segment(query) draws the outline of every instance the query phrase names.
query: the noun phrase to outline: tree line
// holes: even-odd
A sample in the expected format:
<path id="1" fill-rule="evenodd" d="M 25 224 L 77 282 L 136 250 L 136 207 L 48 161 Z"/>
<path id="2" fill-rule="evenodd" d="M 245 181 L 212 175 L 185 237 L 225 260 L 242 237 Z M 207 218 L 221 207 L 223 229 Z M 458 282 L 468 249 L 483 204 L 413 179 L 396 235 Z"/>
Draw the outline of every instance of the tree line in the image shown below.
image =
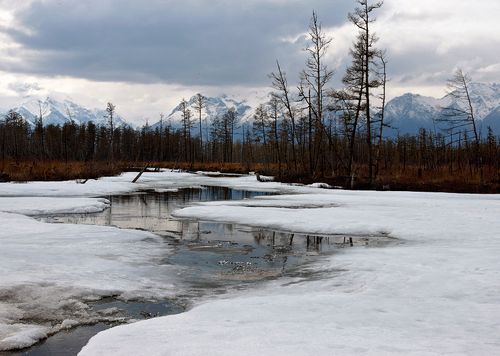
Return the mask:
<path id="1" fill-rule="evenodd" d="M 2 160 L 29 160 L 98 161 L 157 162 L 188 163 L 194 166 L 200 162 L 223 163 L 236 163 L 249 167 L 257 163 L 277 176 L 340 177 L 351 181 L 357 177 L 364 177 L 369 185 L 385 172 L 403 172 L 414 168 L 419 176 L 425 171 L 446 170 L 451 174 L 459 170 L 482 175 L 485 167 L 498 173 L 499 155 L 498 141 L 490 129 L 484 139 L 478 133 L 475 114 L 469 91 L 470 77 L 458 70 L 449 82 L 450 93 L 463 105 L 444 108 L 441 121 L 447 124 L 448 129 L 440 132 L 421 129 L 417 136 L 384 137 L 384 130 L 392 124 L 386 121 L 384 113 L 386 101 L 387 69 L 388 61 L 386 51 L 377 47 L 378 37 L 372 30 L 375 11 L 383 6 L 383 2 L 371 3 L 367 0 L 356 0 L 357 7 L 347 17 L 358 32 L 349 52 L 350 63 L 342 77 L 343 88 L 334 89 L 329 86 L 334 74 L 327 64 L 326 56 L 333 41 L 323 29 L 316 12 L 313 12 L 309 26 L 305 66 L 296 85 L 291 85 L 280 61 L 276 60 L 276 70 L 269 75 L 272 90 L 267 101 L 256 108 L 251 122 L 241 123 L 237 111 L 233 108 L 207 122 L 202 114 L 207 104 L 204 95 L 196 94 L 192 111 L 184 98 L 180 104 L 181 121 L 177 124 L 167 121 L 161 114 L 159 123 L 152 127 L 147 124 L 139 129 L 114 125 L 115 106 L 109 102 L 106 109 L 108 124 L 97 126 L 93 123 L 79 124 L 69 118 L 63 126 L 44 126 L 42 112 L 33 128 L 16 111 L 10 111 L 0 123 L 0 156 Z"/>

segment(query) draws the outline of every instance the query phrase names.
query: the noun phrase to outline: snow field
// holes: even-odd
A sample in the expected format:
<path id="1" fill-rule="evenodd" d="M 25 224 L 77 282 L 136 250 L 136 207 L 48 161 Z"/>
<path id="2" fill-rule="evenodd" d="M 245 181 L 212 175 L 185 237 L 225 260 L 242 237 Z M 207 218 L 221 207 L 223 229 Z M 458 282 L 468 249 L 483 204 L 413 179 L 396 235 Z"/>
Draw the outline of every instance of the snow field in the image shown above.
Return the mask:
<path id="1" fill-rule="evenodd" d="M 179 288 L 177 275 L 182 272 L 180 268 L 168 265 L 163 262 L 171 253 L 171 249 L 163 239 L 150 233 L 141 231 L 123 230 L 111 227 L 42 223 L 26 216 L 74 213 L 92 213 L 101 211 L 109 207 L 109 200 L 98 197 L 148 190 L 166 192 L 213 182 L 214 179 L 193 174 L 164 171 L 159 173 L 144 173 L 138 184 L 130 183 L 137 173 L 132 172 L 113 177 L 107 177 L 81 184 L 75 181 L 53 182 L 5 183 L 0 184 L 0 287 L 0 351 L 27 347 L 62 329 L 103 320 L 113 320 L 117 317 L 112 313 L 92 311 L 88 303 L 111 295 L 123 300 L 161 298 L 171 296 Z M 250 189 L 260 185 L 253 176 L 239 179 L 217 179 L 215 185 L 246 187 Z M 272 189 L 276 190 L 280 186 L 274 183 Z"/>
<path id="2" fill-rule="evenodd" d="M 43 223 L 19 214 L 0 213 L 2 257 L 0 263 L 0 351 L 29 346 L 61 328 L 106 319 L 111 319 L 90 309 L 88 302 L 107 296 L 115 296 L 121 299 L 143 299 L 164 297 L 172 295 L 178 271 L 175 267 L 165 265 L 160 262 L 171 253 L 171 249 L 162 239 L 151 233 L 97 226 Z"/>
<path id="3" fill-rule="evenodd" d="M 302 194 L 256 198 L 240 202 L 220 202 L 204 203 L 176 211 L 175 216 L 268 227 L 288 231 L 369 235 L 389 235 L 397 241 L 393 246 L 379 248 L 346 248 L 308 267 L 311 278 L 280 279 L 255 290 L 242 292 L 207 302 L 179 315 L 163 317 L 109 329 L 93 337 L 81 352 L 83 356 L 104 354 L 111 355 L 142 354 L 153 355 L 333 355 L 407 355 L 428 355 L 457 354 L 491 355 L 500 353 L 500 298 L 500 264 L 497 259 L 500 254 L 500 197 L 493 195 L 470 195 L 421 193 L 325 191 L 325 194 Z M 326 207 L 300 208 L 312 203 Z"/>

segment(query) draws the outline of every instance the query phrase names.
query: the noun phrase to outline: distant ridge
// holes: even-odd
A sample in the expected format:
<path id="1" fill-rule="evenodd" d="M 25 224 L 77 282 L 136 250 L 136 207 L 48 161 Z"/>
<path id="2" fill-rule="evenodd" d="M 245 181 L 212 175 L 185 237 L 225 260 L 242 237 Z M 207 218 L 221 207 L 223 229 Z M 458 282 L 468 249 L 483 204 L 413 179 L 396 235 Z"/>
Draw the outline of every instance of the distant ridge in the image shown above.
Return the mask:
<path id="1" fill-rule="evenodd" d="M 205 97 L 204 101 L 205 105 L 202 111 L 202 119 L 205 124 L 209 125 L 213 120 L 213 119 L 226 113 L 230 108 L 234 108 L 239 122 L 247 122 L 252 120 L 252 117 L 254 108 L 251 107 L 246 100 L 235 98 L 224 94 L 216 97 Z M 164 126 L 168 123 L 172 124 L 174 126 L 178 126 L 182 120 L 182 115 L 181 104 L 178 104 L 164 119 Z M 191 112 L 192 118 L 196 123 L 199 118 L 198 112 L 195 108 L 196 99 L 196 95 L 193 96 L 187 100 L 188 108 Z M 159 121 L 152 125 L 153 129 L 159 127 Z"/>
<path id="2" fill-rule="evenodd" d="M 91 121 L 97 125 L 107 125 L 108 121 L 105 110 L 93 109 L 89 109 L 76 103 L 69 99 L 56 99 L 52 97 L 47 97 L 41 100 L 37 98 L 30 98 L 17 107 L 11 109 L 17 112 L 27 121 L 30 126 L 34 127 L 38 119 L 41 110 L 43 118 L 43 122 L 44 126 L 53 125 L 63 125 L 72 120 L 78 124 L 85 124 Z M 116 115 L 114 119 L 114 123 L 117 127 L 122 126 L 129 125 L 120 115 Z M 3 110 L 2 118 L 7 114 L 8 110 Z"/>
<path id="3" fill-rule="evenodd" d="M 412 93 L 406 93 L 391 100 L 386 104 L 385 121 L 392 127 L 385 129 L 385 136 L 390 137 L 408 134 L 413 135 L 417 134 L 421 128 L 437 132 L 446 126 L 438 120 L 442 114 L 442 108 L 451 105 L 460 105 L 449 95 L 439 98 L 435 98 Z M 25 102 L 12 109 L 19 112 L 30 125 L 34 126 L 38 116 L 41 104 L 44 121 L 44 125 L 62 125 L 71 119 L 80 124 L 92 121 L 97 125 L 107 125 L 106 113 L 104 109 L 90 109 L 76 103 L 69 98 L 56 98 L 49 96 L 42 100 L 35 98 L 28 98 Z M 479 130 L 482 136 L 486 135 L 487 129 L 490 126 L 496 135 L 500 135 L 500 83 L 471 83 L 470 90 Z M 203 130 L 208 131 L 211 123 L 215 117 L 222 115 L 231 108 L 236 109 L 239 131 L 244 124 L 251 125 L 256 104 L 264 99 L 248 98 L 252 101 L 226 95 L 205 97 L 205 106 L 202 111 Z M 163 118 L 163 126 L 170 125 L 174 127 L 180 127 L 182 118 L 180 103 Z M 193 129 L 194 134 L 198 129 L 198 113 L 195 107 L 196 96 L 192 95 L 187 101 L 195 125 Z M 117 127 L 127 125 L 134 127 L 118 114 L 114 119 Z M 159 121 L 150 125 L 151 130 L 159 127 Z M 4 109 L 0 112 L 3 117 L 8 111 Z"/>
<path id="4" fill-rule="evenodd" d="M 409 93 L 394 98 L 387 103 L 386 107 L 385 116 L 386 121 L 394 128 L 386 130 L 386 135 L 391 136 L 409 134 L 417 134 L 420 128 L 424 128 L 430 130 L 439 130 L 444 128 L 444 124 L 437 121 L 442 115 L 442 108 L 449 106 L 461 106 L 452 96 L 447 95 L 439 99 L 431 97 L 423 96 L 416 94 Z M 484 135 L 489 125 L 496 134 L 500 134 L 500 84 L 494 83 L 490 84 L 480 83 L 472 83 L 470 86 L 470 93 L 478 124 L 480 131 Z"/>

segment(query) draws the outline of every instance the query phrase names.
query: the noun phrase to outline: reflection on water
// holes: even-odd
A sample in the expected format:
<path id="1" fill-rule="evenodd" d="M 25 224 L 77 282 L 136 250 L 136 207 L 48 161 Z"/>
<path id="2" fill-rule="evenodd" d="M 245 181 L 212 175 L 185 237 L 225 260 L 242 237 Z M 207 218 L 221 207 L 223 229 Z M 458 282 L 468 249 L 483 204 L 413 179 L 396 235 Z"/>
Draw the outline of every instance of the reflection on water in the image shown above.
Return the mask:
<path id="1" fill-rule="evenodd" d="M 333 253 L 344 247 L 366 245 L 383 245 L 389 243 L 390 239 L 383 237 L 376 238 L 339 236 L 313 236 L 274 231 L 231 224 L 202 222 L 177 219 L 171 216 L 173 211 L 194 203 L 206 201 L 246 199 L 261 195 L 269 195 L 269 193 L 243 191 L 220 187 L 205 187 L 201 189 L 186 189 L 175 192 L 144 192 L 135 194 L 109 197 L 112 206 L 103 212 L 95 214 L 78 214 L 43 217 L 44 221 L 51 222 L 104 225 L 109 225 L 124 228 L 147 230 L 165 237 L 170 245 L 174 247 L 174 253 L 166 256 L 162 263 L 173 264 L 185 267 L 188 272 L 182 276 L 184 282 L 189 286 L 179 297 L 191 298 L 212 293 L 224 293 L 228 288 L 239 287 L 248 283 L 277 277 L 285 274 L 294 275 L 296 267 L 317 259 L 317 255 Z"/>
<path id="2" fill-rule="evenodd" d="M 128 195 L 107 197 L 111 202 L 110 208 L 101 213 L 93 214 L 50 216 L 40 217 L 41 220 L 54 223 L 72 223 L 116 226 L 120 228 L 140 229 L 150 231 L 164 237 L 174 251 L 157 263 L 177 265 L 183 267 L 182 281 L 185 285 L 173 300 L 149 301 L 120 301 L 113 298 L 106 298 L 91 305 L 97 311 L 110 310 L 114 316 L 120 316 L 126 319 L 140 319 L 183 312 L 194 299 L 209 295 L 224 293 L 233 288 L 244 288 L 250 284 L 283 276 L 289 276 L 301 278 L 317 278 L 299 267 L 317 259 L 319 255 L 333 253 L 341 248 L 351 246 L 349 237 L 341 236 L 312 236 L 260 229 L 231 224 L 215 223 L 180 220 L 172 217 L 171 213 L 175 210 L 197 202 L 220 200 L 235 200 L 248 198 L 269 193 L 242 191 L 218 187 L 209 187 L 201 189 L 187 189 L 176 192 L 145 192 Z M 59 333 L 43 342 L 25 351 L 11 354 L 36 355 L 75 355 L 89 338 L 101 330 L 112 326 L 112 324 L 100 323 L 96 325 L 82 327 Z M 357 237 L 352 240 L 352 244 L 358 245 L 385 244 L 387 239 L 372 239 Z"/>
<path id="3" fill-rule="evenodd" d="M 135 194 L 107 197 L 111 203 L 110 208 L 101 213 L 93 214 L 78 214 L 44 218 L 47 222 L 57 222 L 116 226 L 122 228 L 140 229 L 154 232 L 161 235 L 171 233 L 183 233 L 184 223 L 171 217 L 172 212 L 191 203 L 207 201 L 228 200 L 239 200 L 261 195 L 268 195 L 268 193 L 242 191 L 219 187 L 205 187 L 201 189 L 186 189 L 175 192 L 158 193 L 154 192 L 143 192 Z"/>

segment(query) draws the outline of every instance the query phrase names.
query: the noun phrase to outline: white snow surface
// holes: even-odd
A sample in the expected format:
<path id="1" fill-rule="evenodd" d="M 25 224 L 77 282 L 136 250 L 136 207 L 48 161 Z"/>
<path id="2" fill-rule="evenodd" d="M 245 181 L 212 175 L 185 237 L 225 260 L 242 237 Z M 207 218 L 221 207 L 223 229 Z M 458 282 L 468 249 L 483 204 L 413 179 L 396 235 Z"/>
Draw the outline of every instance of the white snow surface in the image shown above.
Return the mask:
<path id="1" fill-rule="evenodd" d="M 31 216 L 32 215 L 57 214 L 68 214 L 72 213 L 76 214 L 93 213 L 102 211 L 109 207 L 110 203 L 109 200 L 102 198 L 89 198 L 47 197 L 0 197 L 0 211 L 15 213 Z"/>
<path id="2" fill-rule="evenodd" d="M 51 197 L 96 197 L 129 193 L 141 190 L 168 189 L 197 188 L 203 185 L 230 187 L 236 189 L 274 192 L 287 191 L 294 191 L 290 186 L 278 183 L 262 183 L 257 181 L 255 176 L 250 175 L 239 177 L 212 177 L 204 175 L 164 170 L 160 172 L 145 172 L 139 179 L 137 183 L 131 183 L 138 172 L 129 172 L 113 177 L 106 177 L 95 180 L 89 180 L 84 184 L 80 184 L 76 181 L 11 183 L 0 183 L 0 197 L 17 197 L 21 196 L 30 197 L 36 196 Z"/>
<path id="3" fill-rule="evenodd" d="M 252 290 L 231 293 L 205 302 L 182 314 L 152 319 L 109 329 L 91 339 L 80 355 L 256 355 L 406 354 L 415 355 L 466 354 L 487 355 L 500 354 L 500 265 L 498 258 L 500 254 L 500 196 L 398 192 L 355 192 L 286 185 L 275 182 L 258 183 L 254 175 L 232 178 L 163 171 L 159 173 L 144 173 L 137 184 L 130 183 L 136 172 L 78 184 L 74 181 L 60 182 L 0 183 L 0 206 L 0 233 L 0 350 L 27 346 L 63 328 L 103 318 L 89 310 L 87 301 L 115 293 L 123 299 L 168 296 L 176 286 L 179 269 L 158 263 L 172 252 L 163 240 L 149 233 L 105 227 L 43 223 L 13 212 L 31 215 L 105 208 L 107 202 L 99 197 L 147 189 L 162 191 L 207 185 L 283 193 L 288 195 L 259 197 L 238 202 L 215 202 L 199 204 L 177 211 L 179 217 L 243 224 L 311 234 L 351 234 L 377 238 L 382 235 L 394 238 L 395 244 L 383 247 L 347 247 L 304 268 L 302 277 L 279 279 Z M 28 200 L 13 198 L 22 195 Z"/>
<path id="4" fill-rule="evenodd" d="M 151 233 L 98 226 L 43 223 L 19 214 L 0 213 L 0 240 L 1 246 L 0 273 L 0 351 L 29 346 L 68 325 L 68 318 L 77 318 L 76 324 L 93 322 L 103 319 L 103 316 L 90 310 L 86 302 L 105 296 L 115 295 L 124 300 L 132 298 L 149 298 L 172 295 L 178 269 L 158 262 L 171 253 L 170 247 L 159 237 Z"/>
<path id="5" fill-rule="evenodd" d="M 106 330 L 93 337 L 79 355 L 257 355 L 435 355 L 450 354 L 489 355 L 500 354 L 500 238 L 500 195 L 481 195 L 387 192 L 319 191 L 313 188 L 306 194 L 264 197 L 238 202 L 213 202 L 189 207 L 176 212 L 177 216 L 269 227 L 275 229 L 313 233 L 353 234 L 376 237 L 383 234 L 394 238 L 395 243 L 384 247 L 347 247 L 330 256 L 325 256 L 305 269 L 303 277 L 285 278 L 269 283 L 261 288 L 225 296 L 202 304 L 185 313 L 143 321 Z M 298 192 L 307 189 L 296 187 Z"/>
<path id="6" fill-rule="evenodd" d="M 25 216 L 71 213 L 90 213 L 102 211 L 109 206 L 109 200 L 99 197 L 133 192 L 147 189 L 159 192 L 175 191 L 181 188 L 194 187 L 209 183 L 215 179 L 192 174 L 164 171 L 159 173 L 144 173 L 138 184 L 130 183 L 137 173 L 126 173 L 116 177 L 107 177 L 81 184 L 76 181 L 52 182 L 0 183 L 0 298 L 0 351 L 26 347 L 62 329 L 85 323 L 114 319 L 113 315 L 101 314 L 89 308 L 88 302 L 112 295 L 123 300 L 161 298 L 174 295 L 179 286 L 177 276 L 183 269 L 162 262 L 172 251 L 163 238 L 147 232 L 117 229 L 113 227 L 63 224 L 48 224 Z M 255 177 L 243 177 L 236 179 L 217 179 L 213 185 L 234 186 L 239 188 L 260 189 Z M 272 183 L 270 190 L 277 190 L 280 186 Z"/>

